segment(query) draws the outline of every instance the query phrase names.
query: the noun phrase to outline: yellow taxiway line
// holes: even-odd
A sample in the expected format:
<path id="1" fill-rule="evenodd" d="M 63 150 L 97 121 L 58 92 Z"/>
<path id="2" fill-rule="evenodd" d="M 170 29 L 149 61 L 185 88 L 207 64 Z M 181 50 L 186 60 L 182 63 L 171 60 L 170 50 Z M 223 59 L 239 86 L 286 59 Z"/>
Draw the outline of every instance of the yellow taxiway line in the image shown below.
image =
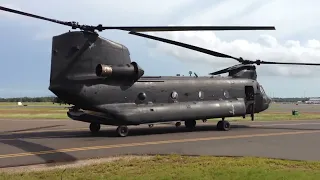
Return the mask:
<path id="1" fill-rule="evenodd" d="M 94 150 L 109 149 L 116 148 L 133 147 L 151 145 L 169 144 L 174 143 L 193 142 L 206 141 L 213 140 L 234 139 L 244 138 L 259 137 L 267 137 L 274 136 L 291 135 L 304 134 L 319 133 L 320 131 L 320 130 L 309 130 L 307 131 L 286 132 L 276 133 L 252 134 L 246 135 L 242 135 L 224 136 L 216 137 L 198 138 L 184 139 L 172 140 L 168 140 L 149 142 L 134 143 L 120 144 L 111 145 L 93 146 L 85 147 L 73 148 L 69 148 L 53 150 L 44 151 L 32 152 L 20 153 L 10 154 L 6 154 L 0 155 L 0 159 L 6 158 L 21 157 L 37 155 L 41 155 L 59 153 L 72 152 L 81 151 Z"/>

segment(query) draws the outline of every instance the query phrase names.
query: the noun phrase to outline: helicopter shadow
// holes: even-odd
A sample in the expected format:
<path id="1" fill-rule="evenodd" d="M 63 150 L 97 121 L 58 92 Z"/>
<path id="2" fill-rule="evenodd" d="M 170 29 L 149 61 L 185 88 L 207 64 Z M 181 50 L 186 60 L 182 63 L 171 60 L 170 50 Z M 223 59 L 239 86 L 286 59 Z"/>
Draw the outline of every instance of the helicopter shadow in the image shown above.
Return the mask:
<path id="1" fill-rule="evenodd" d="M 100 132 L 94 135 L 90 133 L 89 129 L 87 130 L 63 131 L 52 131 L 48 132 L 44 131 L 40 132 L 25 132 L 14 134 L 10 134 L 0 135 L 0 142 L 4 139 L 29 138 L 34 139 L 57 138 L 89 138 L 84 140 L 94 141 L 93 137 L 114 138 L 119 138 L 116 132 L 116 127 L 113 128 L 101 129 Z M 155 125 L 155 126 L 151 128 L 147 127 L 141 127 L 142 125 L 135 127 L 133 125 L 133 128 L 129 127 L 129 137 L 145 136 L 154 135 L 172 134 L 200 132 L 219 132 L 214 124 L 210 125 L 197 125 L 194 130 L 190 130 L 186 128 L 182 125 L 179 127 L 175 127 L 174 125 L 160 126 Z M 247 125 L 231 124 L 231 131 L 240 131 L 246 129 L 246 130 L 250 129 L 255 130 L 286 130 L 307 131 L 320 130 L 320 128 L 315 127 L 313 128 L 308 127 L 304 128 L 301 128 L 294 126 L 285 127 L 281 126 L 278 127 L 274 126 L 253 126 Z"/>
<path id="2" fill-rule="evenodd" d="M 41 154 L 41 150 L 42 151 L 52 151 L 52 152 L 56 151 L 56 149 L 46 146 L 32 142 L 27 141 L 20 139 L 12 139 L 8 140 L 4 139 L 5 140 L 0 140 L 0 144 L 1 143 L 23 150 L 26 153 L 39 152 L 40 150 L 40 153 L 36 153 L 33 155 L 35 155 L 43 161 L 40 163 L 44 163 L 49 167 L 53 165 L 53 163 L 62 162 L 72 162 L 77 161 L 77 158 L 69 154 L 62 152 L 57 152 L 50 154 Z M 8 159 L 0 159 L 0 168 L 9 167 L 11 167 L 5 164 L 7 163 L 1 162 Z M 30 163 L 26 160 L 27 161 L 21 165 L 23 165 L 27 164 L 30 165 Z M 38 162 L 35 162 L 31 164 L 38 164 Z"/>
<path id="3" fill-rule="evenodd" d="M 47 129 L 51 128 L 65 126 L 63 125 L 52 125 L 50 126 L 44 126 L 32 128 L 23 129 L 8 131 L 4 131 L 0 132 L 0 134 L 9 133 L 16 133 L 29 131 L 33 131 L 38 130 Z"/>
<path id="4" fill-rule="evenodd" d="M 20 138 L 24 138 L 24 134 L 28 137 L 32 137 L 33 136 L 33 132 L 29 132 L 27 131 L 41 130 L 50 128 L 64 126 L 62 125 L 54 125 L 52 126 L 45 126 L 34 128 L 30 128 L 11 131 L 7 131 L 1 132 L 0 139 L 0 143 L 8 145 L 22 150 L 27 153 L 33 152 L 46 151 L 55 151 L 56 149 L 36 143 L 19 139 Z M 45 162 L 47 166 L 51 166 L 53 164 L 51 163 L 60 162 L 66 162 L 64 161 L 72 162 L 78 160 L 73 156 L 62 152 L 58 152 L 60 153 L 46 154 L 46 155 L 39 153 L 34 154 L 42 160 L 44 164 Z M 0 168 L 7 167 L 6 163 L 2 163 L 3 159 L 0 159 Z M 14 134 L 9 134 L 12 133 Z"/>
<path id="5" fill-rule="evenodd" d="M 147 127 L 133 128 L 131 128 L 128 136 L 144 136 L 153 135 L 172 134 L 200 132 L 222 132 L 216 128 L 216 125 L 210 125 L 212 124 L 208 125 L 198 125 L 194 130 L 190 130 L 184 127 L 183 125 L 180 127 L 169 126 L 165 127 L 157 127 L 155 126 L 151 128 Z M 231 125 L 231 131 L 240 131 L 245 129 L 248 130 L 250 129 L 255 130 L 282 130 L 289 131 L 287 130 L 303 131 L 307 131 L 320 130 L 320 128 L 299 128 L 291 126 L 292 127 L 284 127 L 278 126 L 280 127 L 270 126 L 259 126 L 241 125 L 235 124 L 237 125 Z M 109 138 L 119 137 L 118 136 L 114 130 L 102 130 L 94 137 L 111 137 Z"/>

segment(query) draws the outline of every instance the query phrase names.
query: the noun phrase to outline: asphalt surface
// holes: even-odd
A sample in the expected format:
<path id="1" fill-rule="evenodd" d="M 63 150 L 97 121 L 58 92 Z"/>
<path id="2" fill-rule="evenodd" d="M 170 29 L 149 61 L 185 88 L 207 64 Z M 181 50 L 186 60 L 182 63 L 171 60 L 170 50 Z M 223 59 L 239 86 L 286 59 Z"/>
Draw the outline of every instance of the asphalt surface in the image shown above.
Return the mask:
<path id="1" fill-rule="evenodd" d="M 0 120 L 0 168 L 6 167 L 46 163 L 49 167 L 51 162 L 75 161 L 79 159 L 93 158 L 129 154 L 169 154 L 173 153 L 191 155 L 247 156 L 254 156 L 300 160 L 320 160 L 319 147 L 320 149 L 320 120 L 286 121 L 253 122 L 249 121 L 239 122 L 231 122 L 232 129 L 227 132 L 216 131 L 216 123 L 205 123 L 198 121 L 196 130 L 192 132 L 188 132 L 182 123 L 181 127 L 177 128 L 173 125 L 155 125 L 152 129 L 145 125 L 130 127 L 129 137 L 116 137 L 115 131 L 116 127 L 102 126 L 100 135 L 94 137 L 90 133 L 87 123 L 78 122 L 70 120 Z"/>

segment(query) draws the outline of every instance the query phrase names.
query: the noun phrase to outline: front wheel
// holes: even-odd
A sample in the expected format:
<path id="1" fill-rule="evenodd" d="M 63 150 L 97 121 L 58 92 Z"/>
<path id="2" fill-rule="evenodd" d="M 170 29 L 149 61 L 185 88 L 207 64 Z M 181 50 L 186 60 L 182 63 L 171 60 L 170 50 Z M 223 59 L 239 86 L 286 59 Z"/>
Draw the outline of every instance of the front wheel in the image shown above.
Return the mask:
<path id="1" fill-rule="evenodd" d="M 219 121 L 217 124 L 217 129 L 220 130 L 225 131 L 229 131 L 230 129 L 230 123 L 227 121 L 222 120 L 224 121 Z"/>

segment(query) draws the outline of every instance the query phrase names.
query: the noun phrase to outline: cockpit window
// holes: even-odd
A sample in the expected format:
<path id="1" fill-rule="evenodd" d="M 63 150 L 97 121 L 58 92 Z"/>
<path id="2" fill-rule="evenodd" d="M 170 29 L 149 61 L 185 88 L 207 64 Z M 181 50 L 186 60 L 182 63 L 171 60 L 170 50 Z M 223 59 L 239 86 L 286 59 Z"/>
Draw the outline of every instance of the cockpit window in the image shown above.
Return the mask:
<path id="1" fill-rule="evenodd" d="M 263 94 L 265 94 L 265 92 L 262 86 L 260 84 L 259 88 L 260 86 L 260 92 Z"/>

